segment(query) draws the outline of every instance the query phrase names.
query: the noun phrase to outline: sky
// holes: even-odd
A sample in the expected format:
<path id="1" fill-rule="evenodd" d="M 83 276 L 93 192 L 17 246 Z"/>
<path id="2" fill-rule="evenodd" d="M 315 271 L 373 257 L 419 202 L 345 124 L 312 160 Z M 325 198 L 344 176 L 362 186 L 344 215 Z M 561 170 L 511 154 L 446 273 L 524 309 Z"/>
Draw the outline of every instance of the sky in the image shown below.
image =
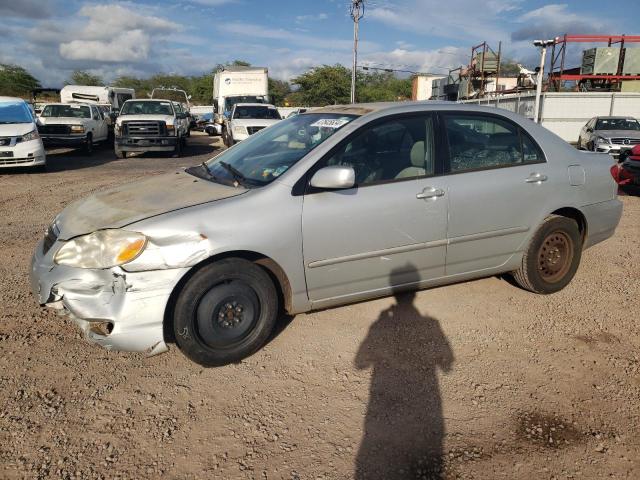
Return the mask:
<path id="1" fill-rule="evenodd" d="M 101 76 L 107 83 L 122 75 L 149 76 L 155 73 L 195 75 L 210 71 L 217 64 L 238 59 L 269 68 L 270 77 L 287 80 L 313 67 L 328 64 L 351 65 L 353 26 L 349 13 L 350 0 L 240 0 L 104 1 L 100 3 L 81 0 L 0 0 L 0 16 L 3 20 L 0 63 L 15 63 L 27 69 L 47 87 L 60 87 L 74 69 L 88 70 Z M 486 40 L 495 50 L 501 40 L 504 57 L 519 61 L 532 69 L 539 60 L 539 53 L 531 44 L 532 39 L 549 38 L 564 34 L 640 34 L 640 0 L 568 0 L 558 3 L 526 0 L 365 0 L 365 12 L 360 24 L 359 65 L 432 73 L 441 73 L 469 62 L 471 47 Z M 571 51 L 573 62 L 578 64 L 581 45 Z"/>

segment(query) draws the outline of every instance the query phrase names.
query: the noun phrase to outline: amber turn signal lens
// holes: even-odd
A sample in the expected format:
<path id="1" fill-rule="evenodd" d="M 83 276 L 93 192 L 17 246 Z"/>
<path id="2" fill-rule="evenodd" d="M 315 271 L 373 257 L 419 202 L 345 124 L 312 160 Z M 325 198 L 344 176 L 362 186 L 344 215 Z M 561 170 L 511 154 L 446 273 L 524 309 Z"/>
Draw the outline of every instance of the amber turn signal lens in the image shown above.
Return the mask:
<path id="1" fill-rule="evenodd" d="M 134 259 L 142 252 L 144 248 L 146 243 L 146 239 L 140 238 L 126 245 L 119 253 L 116 259 L 119 264 L 123 264 L 129 262 Z"/>

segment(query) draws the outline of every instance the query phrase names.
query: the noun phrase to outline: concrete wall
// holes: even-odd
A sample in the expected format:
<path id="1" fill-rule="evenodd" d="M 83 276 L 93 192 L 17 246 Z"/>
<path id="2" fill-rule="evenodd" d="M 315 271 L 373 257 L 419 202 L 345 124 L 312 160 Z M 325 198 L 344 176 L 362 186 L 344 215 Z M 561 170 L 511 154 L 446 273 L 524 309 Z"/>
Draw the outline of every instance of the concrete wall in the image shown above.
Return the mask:
<path id="1" fill-rule="evenodd" d="M 577 142 L 580 130 L 588 120 L 595 116 L 619 115 L 640 118 L 640 93 L 594 92 L 549 92 L 542 95 L 540 116 L 542 125 L 568 142 Z M 501 96 L 476 100 L 465 100 L 460 103 L 470 103 L 493 106 L 521 114 L 532 119 L 534 115 L 535 94 L 527 93 Z"/>

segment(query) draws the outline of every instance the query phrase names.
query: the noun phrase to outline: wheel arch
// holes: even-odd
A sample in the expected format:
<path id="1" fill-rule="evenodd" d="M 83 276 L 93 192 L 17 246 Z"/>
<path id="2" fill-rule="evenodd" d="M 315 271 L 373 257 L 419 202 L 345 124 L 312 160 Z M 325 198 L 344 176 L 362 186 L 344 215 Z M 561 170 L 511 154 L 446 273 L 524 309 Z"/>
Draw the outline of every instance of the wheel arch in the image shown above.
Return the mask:
<path id="1" fill-rule="evenodd" d="M 586 218 L 584 214 L 578 209 L 574 207 L 563 207 L 558 209 L 557 209 L 550 213 L 552 215 L 557 215 L 572 219 L 578 224 L 579 231 L 581 235 L 583 246 L 587 238 L 588 230 L 588 226 Z"/>
<path id="2" fill-rule="evenodd" d="M 279 303 L 286 312 L 290 312 L 292 308 L 292 294 L 291 285 L 287 276 L 283 268 L 275 261 L 271 258 L 265 255 L 254 251 L 242 250 L 237 250 L 220 253 L 212 256 L 191 267 L 187 273 L 185 273 L 175 286 L 171 293 L 165 309 L 163 321 L 163 329 L 165 341 L 175 343 L 173 328 L 173 312 L 178 297 L 186 284 L 192 276 L 204 267 L 222 259 L 231 258 L 241 258 L 252 262 L 264 269 L 273 282 L 279 297 Z"/>

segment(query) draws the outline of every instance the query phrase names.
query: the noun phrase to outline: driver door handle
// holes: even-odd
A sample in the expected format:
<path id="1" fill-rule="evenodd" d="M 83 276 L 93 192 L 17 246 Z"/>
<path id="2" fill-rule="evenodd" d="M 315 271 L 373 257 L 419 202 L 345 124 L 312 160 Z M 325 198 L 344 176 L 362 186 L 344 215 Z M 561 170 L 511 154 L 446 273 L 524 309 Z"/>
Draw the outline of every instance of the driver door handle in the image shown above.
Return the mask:
<path id="1" fill-rule="evenodd" d="M 529 177 L 524 181 L 527 183 L 541 183 L 548 180 L 548 178 L 546 175 L 535 172 L 529 175 Z"/>
<path id="2" fill-rule="evenodd" d="M 438 189 L 434 187 L 427 187 L 420 193 L 416 194 L 416 198 L 419 199 L 433 199 L 444 196 L 445 195 L 445 191 L 441 189 Z"/>

